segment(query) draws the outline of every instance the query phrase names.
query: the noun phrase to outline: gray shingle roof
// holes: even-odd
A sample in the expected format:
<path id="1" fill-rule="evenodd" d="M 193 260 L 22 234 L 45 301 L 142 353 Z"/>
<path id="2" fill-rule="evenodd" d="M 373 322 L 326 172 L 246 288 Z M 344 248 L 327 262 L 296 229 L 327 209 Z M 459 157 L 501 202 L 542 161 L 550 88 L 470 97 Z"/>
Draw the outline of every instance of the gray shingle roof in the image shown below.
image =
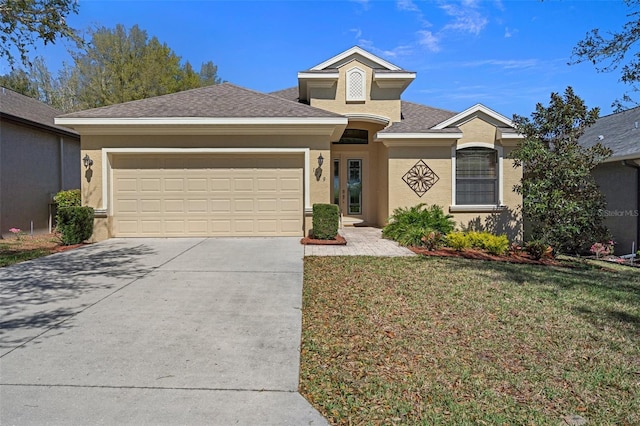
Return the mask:
<path id="1" fill-rule="evenodd" d="M 430 128 L 456 115 L 457 113 L 446 110 L 431 107 L 406 101 L 401 101 L 401 112 L 402 120 L 393 124 L 379 133 L 383 134 L 388 133 L 417 133 L 432 132 L 437 131 Z M 460 131 L 456 128 L 437 130 L 440 132 Z"/>
<path id="2" fill-rule="evenodd" d="M 272 118 L 281 117 L 292 118 L 341 117 L 340 115 L 276 96 L 247 89 L 228 83 L 216 85 L 184 91 L 166 95 L 67 114 L 61 117 L 68 118 L 134 118 L 203 117 L 226 118 L 248 118 L 265 117 Z"/>
<path id="3" fill-rule="evenodd" d="M 78 134 L 70 128 L 54 125 L 54 118 L 62 113 L 62 112 L 42 102 L 2 87 L 0 90 L 0 113 L 20 120 L 24 120 L 31 123 L 49 128 L 54 131 L 60 131 L 76 135 Z"/>
<path id="4" fill-rule="evenodd" d="M 299 102 L 299 90 L 298 86 L 294 86 L 289 88 L 277 91 L 271 92 L 270 94 L 281 98 L 296 102 Z"/>
<path id="5" fill-rule="evenodd" d="M 580 144 L 586 147 L 592 146 L 599 142 L 613 151 L 612 159 L 637 155 L 640 159 L 640 106 L 626 111 L 605 116 L 598 119 L 595 124 L 588 128 L 579 140 Z"/>

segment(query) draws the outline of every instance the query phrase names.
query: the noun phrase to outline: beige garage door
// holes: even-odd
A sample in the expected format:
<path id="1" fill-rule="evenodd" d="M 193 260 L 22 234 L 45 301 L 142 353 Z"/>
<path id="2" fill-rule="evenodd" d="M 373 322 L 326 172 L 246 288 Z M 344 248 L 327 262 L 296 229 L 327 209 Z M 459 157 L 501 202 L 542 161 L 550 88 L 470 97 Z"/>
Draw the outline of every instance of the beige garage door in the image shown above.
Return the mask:
<path id="1" fill-rule="evenodd" d="M 155 155 L 120 155 L 112 159 L 113 179 L 113 232 L 115 236 L 124 237 L 142 236 L 148 237 L 209 236 L 301 236 L 303 232 L 303 156 L 206 155 Z"/>

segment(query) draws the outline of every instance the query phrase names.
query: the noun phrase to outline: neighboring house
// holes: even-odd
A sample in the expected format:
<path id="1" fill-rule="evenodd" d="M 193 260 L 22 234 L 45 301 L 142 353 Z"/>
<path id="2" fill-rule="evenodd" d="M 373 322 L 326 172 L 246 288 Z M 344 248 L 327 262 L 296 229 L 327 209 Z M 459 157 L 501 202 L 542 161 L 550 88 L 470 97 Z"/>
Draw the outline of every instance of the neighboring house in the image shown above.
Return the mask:
<path id="1" fill-rule="evenodd" d="M 32 225 L 34 233 L 48 232 L 51 228 L 53 211 L 52 196 L 61 190 L 80 188 L 80 135 L 73 130 L 54 124 L 54 120 L 61 112 L 39 101 L 22 95 L 5 88 L 0 88 L 0 235 L 7 236 L 10 228 L 17 228 L 30 233 Z"/>
<path id="2" fill-rule="evenodd" d="M 587 147 L 592 146 L 599 142 L 612 150 L 613 154 L 602 164 L 596 167 L 593 174 L 607 200 L 607 207 L 604 213 L 606 218 L 605 223 L 611 232 L 616 243 L 615 250 L 617 254 L 630 254 L 633 246 L 637 251 L 640 240 L 640 107 L 602 117 L 593 125 L 587 129 L 579 141 L 582 145 Z"/>
<path id="3" fill-rule="evenodd" d="M 519 140 L 509 119 L 478 103 L 460 114 L 400 100 L 403 92 L 416 76 L 356 46 L 312 68 L 298 73 L 298 86 L 268 95 L 226 83 L 162 96 L 64 115 L 55 122 L 76 129 L 82 136 L 82 156 L 88 155 L 94 162 L 82 184 L 83 203 L 96 209 L 95 239 L 134 236 L 171 236 L 264 235 L 301 236 L 310 230 L 313 203 L 334 203 L 340 206 L 344 224 L 384 225 L 394 209 L 423 203 L 440 205 L 463 225 L 478 224 L 514 237 L 521 234 L 521 221 L 514 211 L 522 199 L 511 190 L 522 174 L 506 157 Z"/>

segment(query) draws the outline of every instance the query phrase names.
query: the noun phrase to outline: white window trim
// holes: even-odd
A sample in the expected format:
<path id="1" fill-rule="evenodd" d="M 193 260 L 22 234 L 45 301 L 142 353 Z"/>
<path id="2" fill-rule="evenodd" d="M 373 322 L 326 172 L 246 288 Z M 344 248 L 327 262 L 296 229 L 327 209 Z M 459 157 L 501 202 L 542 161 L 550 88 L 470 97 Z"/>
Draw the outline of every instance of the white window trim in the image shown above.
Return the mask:
<path id="1" fill-rule="evenodd" d="M 116 154 L 282 154 L 287 155 L 304 154 L 303 178 L 304 185 L 304 213 L 312 210 L 310 198 L 310 180 L 309 171 L 313 169 L 310 163 L 310 148 L 102 148 L 102 207 L 96 210 L 102 214 L 113 215 L 112 209 L 113 185 L 113 171 L 110 162 L 110 155 Z"/>
<path id="2" fill-rule="evenodd" d="M 451 196 L 452 203 L 449 208 L 450 212 L 494 212 L 504 210 L 505 206 L 503 203 L 504 198 L 503 183 L 503 148 L 502 146 L 484 142 L 469 142 L 452 146 L 451 152 L 452 176 L 452 183 L 451 181 L 452 192 Z M 498 203 L 495 205 L 457 205 L 456 196 L 456 186 L 457 182 L 456 165 L 456 157 L 457 151 L 467 148 L 475 148 L 489 148 L 497 151 L 498 155 Z"/>
<path id="3" fill-rule="evenodd" d="M 346 83 L 345 92 L 345 96 L 346 102 L 362 102 L 366 101 L 366 72 L 362 69 L 358 67 L 353 67 L 346 71 L 345 76 Z M 362 77 L 362 97 L 355 98 L 350 96 L 352 84 L 350 76 L 355 73 L 359 73 Z"/>

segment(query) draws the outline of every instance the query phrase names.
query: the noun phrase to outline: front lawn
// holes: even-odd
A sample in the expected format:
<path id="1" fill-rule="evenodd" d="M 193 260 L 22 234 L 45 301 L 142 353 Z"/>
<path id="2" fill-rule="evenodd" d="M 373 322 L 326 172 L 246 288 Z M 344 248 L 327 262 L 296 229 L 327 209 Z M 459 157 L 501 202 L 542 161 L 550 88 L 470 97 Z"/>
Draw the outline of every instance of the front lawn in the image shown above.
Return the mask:
<path id="1" fill-rule="evenodd" d="M 61 245 L 60 238 L 53 234 L 42 234 L 44 235 L 26 236 L 22 236 L 19 238 L 11 238 L 0 240 L 0 268 L 24 261 L 33 259 L 51 254 L 62 250 Z"/>
<path id="2" fill-rule="evenodd" d="M 301 393 L 333 424 L 499 424 L 561 424 L 567 416 L 577 415 L 593 424 L 640 425 L 640 273 L 634 269 L 613 272 L 575 263 L 573 268 L 524 265 L 445 258 L 309 257 L 305 259 L 301 375 Z"/>

